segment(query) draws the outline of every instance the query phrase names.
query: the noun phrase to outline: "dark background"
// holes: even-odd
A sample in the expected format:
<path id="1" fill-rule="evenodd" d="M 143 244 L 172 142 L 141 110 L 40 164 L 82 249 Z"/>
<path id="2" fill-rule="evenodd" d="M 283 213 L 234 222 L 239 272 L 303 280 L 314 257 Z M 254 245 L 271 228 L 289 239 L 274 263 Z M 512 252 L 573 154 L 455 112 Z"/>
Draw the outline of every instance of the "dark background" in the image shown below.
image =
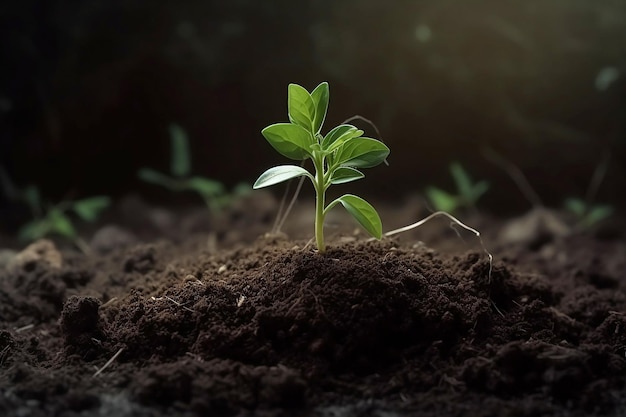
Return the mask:
<path id="1" fill-rule="evenodd" d="M 617 0 L 434 0 L 412 1 L 331 0 L 275 1 L 241 0 L 218 1 L 110 0 L 23 0 L 2 2 L 0 9 L 0 164 L 17 185 L 37 184 L 47 200 L 105 194 L 117 197 L 136 191 L 150 200 L 172 197 L 136 180 L 137 169 L 147 166 L 166 171 L 169 163 L 169 123 L 178 123 L 189 133 L 195 172 L 233 185 L 243 180 L 251 183 L 270 165 L 287 162 L 272 150 L 259 133 L 265 125 L 286 120 L 286 87 L 292 81 L 313 89 L 321 80 L 330 82 L 331 100 L 325 131 L 356 113 L 374 121 L 392 151 L 389 165 L 366 171 L 366 179 L 354 184 L 357 191 L 397 201 L 430 185 L 452 188 L 447 164 L 458 159 L 476 179 L 486 178 L 493 184 L 480 206 L 493 213 L 523 212 L 530 206 L 507 175 L 482 156 L 485 146 L 495 149 L 520 167 L 547 205 L 559 206 L 569 196 L 583 196 L 593 172 L 606 152 L 612 154 L 608 171 L 597 200 L 623 208 L 626 177 L 626 2 Z"/>

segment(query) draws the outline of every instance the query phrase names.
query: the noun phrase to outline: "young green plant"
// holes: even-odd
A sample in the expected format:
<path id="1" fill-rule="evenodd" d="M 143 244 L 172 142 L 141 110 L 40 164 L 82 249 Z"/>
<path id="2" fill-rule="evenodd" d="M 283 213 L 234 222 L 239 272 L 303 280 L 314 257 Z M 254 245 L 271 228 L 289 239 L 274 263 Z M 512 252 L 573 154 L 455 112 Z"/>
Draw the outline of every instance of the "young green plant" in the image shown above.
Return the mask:
<path id="1" fill-rule="evenodd" d="M 92 222 L 96 221 L 102 211 L 110 205 L 110 198 L 107 196 L 97 196 L 71 201 L 63 201 L 57 204 L 43 209 L 37 188 L 31 186 L 26 189 L 25 201 L 30 208 L 34 218 L 29 222 L 23 225 L 18 232 L 18 238 L 23 241 L 34 241 L 50 235 L 56 235 L 62 237 L 71 241 L 85 253 L 89 252 L 87 244 L 80 238 L 71 218 L 70 213 L 72 213 L 82 220 L 88 222 Z"/>
<path id="2" fill-rule="evenodd" d="M 326 117 L 329 101 L 329 86 L 327 82 L 322 82 L 310 93 L 300 85 L 292 84 L 288 85 L 288 112 L 289 122 L 272 124 L 262 130 L 262 135 L 277 152 L 289 159 L 303 161 L 309 159 L 313 162 L 314 173 L 310 172 L 302 166 L 290 165 L 282 165 L 271 168 L 261 174 L 253 186 L 256 189 L 273 185 L 295 178 L 304 176 L 311 180 L 316 194 L 315 213 L 315 238 L 318 251 L 323 254 L 326 250 L 323 227 L 326 214 L 337 204 L 341 204 L 366 231 L 374 237 L 380 239 L 382 235 L 382 223 L 378 214 L 371 204 L 356 195 L 346 194 L 326 204 L 326 193 L 331 185 L 348 183 L 365 177 L 359 169 L 374 167 L 385 161 L 390 151 L 386 145 L 378 140 L 362 136 L 364 132 L 351 124 L 342 124 L 332 129 L 325 136 L 320 133 Z"/>
<path id="3" fill-rule="evenodd" d="M 429 199 L 437 210 L 448 212 L 454 212 L 461 208 L 475 208 L 477 200 L 488 190 L 489 186 L 488 182 L 484 181 L 473 183 L 469 175 L 461 165 L 457 162 L 453 162 L 450 166 L 450 171 L 457 189 L 457 194 L 453 194 L 436 187 L 429 187 L 426 192 Z"/>
<path id="4" fill-rule="evenodd" d="M 31 242 L 51 235 L 55 235 L 70 240 L 85 253 L 89 252 L 88 246 L 79 236 L 72 219 L 72 214 L 84 221 L 93 222 L 98 218 L 102 211 L 108 207 L 111 201 L 108 196 L 97 196 L 76 200 L 66 200 L 54 205 L 43 204 L 38 186 L 28 185 L 19 189 L 0 165 L 0 189 L 10 201 L 26 206 L 31 213 L 32 220 L 22 225 L 18 231 L 18 239 L 24 242 Z"/>
<path id="5" fill-rule="evenodd" d="M 227 193 L 225 187 L 221 182 L 198 176 L 191 176 L 191 161 L 188 138 L 184 130 L 178 124 L 170 124 L 169 129 L 170 133 L 171 149 L 170 176 L 149 168 L 141 168 L 138 174 L 139 178 L 148 183 L 159 185 L 171 191 L 179 192 L 186 191 L 193 191 L 201 197 L 210 212 L 214 213 L 230 203 L 235 196 L 245 194 L 246 190 L 250 189 L 250 185 L 242 184 L 236 186 L 231 195 Z"/>
<path id="6" fill-rule="evenodd" d="M 578 222 L 577 226 L 583 229 L 588 229 L 612 215 L 614 210 L 612 206 L 600 204 L 591 205 L 583 199 L 577 198 L 567 198 L 564 202 L 565 209 L 572 213 L 576 216 Z"/>

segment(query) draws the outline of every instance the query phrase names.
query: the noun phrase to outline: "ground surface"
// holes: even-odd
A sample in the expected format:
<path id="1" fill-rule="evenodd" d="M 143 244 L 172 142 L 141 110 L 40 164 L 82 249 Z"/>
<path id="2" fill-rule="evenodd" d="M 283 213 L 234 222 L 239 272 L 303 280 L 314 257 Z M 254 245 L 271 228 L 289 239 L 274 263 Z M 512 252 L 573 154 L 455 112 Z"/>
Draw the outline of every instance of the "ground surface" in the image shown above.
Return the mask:
<path id="1" fill-rule="evenodd" d="M 362 235 L 331 233 L 330 250 L 322 257 L 305 241 L 282 235 L 262 236 L 251 242 L 242 237 L 269 228 L 267 215 L 242 225 L 241 213 L 228 217 L 232 228 L 207 240 L 206 234 L 140 243 L 118 233 L 114 244 L 92 243 L 99 249 L 89 257 L 41 241 L 12 260 L 0 273 L 0 416 L 170 416 L 175 415 L 260 416 L 585 416 L 626 414 L 626 329 L 626 246 L 619 234 L 582 233 L 530 236 L 517 243 L 505 242 L 496 236 L 509 224 L 491 228 L 484 241 L 495 256 L 492 271 L 484 252 L 459 245 L 449 252 L 432 249 L 413 234 L 371 243 Z"/>

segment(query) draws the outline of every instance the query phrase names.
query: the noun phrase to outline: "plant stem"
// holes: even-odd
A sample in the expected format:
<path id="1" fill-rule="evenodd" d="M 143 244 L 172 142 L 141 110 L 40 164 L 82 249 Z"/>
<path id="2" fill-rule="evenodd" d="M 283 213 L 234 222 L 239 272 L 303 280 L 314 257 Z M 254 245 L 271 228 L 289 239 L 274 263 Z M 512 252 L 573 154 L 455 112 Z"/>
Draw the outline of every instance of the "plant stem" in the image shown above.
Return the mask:
<path id="1" fill-rule="evenodd" d="M 319 253 L 325 253 L 326 249 L 324 239 L 324 229 L 323 231 L 324 221 L 325 194 L 326 188 L 324 182 L 324 163 L 323 158 L 319 156 L 313 157 L 316 173 L 316 179 L 315 183 L 316 199 L 315 224 L 315 237 Z"/>

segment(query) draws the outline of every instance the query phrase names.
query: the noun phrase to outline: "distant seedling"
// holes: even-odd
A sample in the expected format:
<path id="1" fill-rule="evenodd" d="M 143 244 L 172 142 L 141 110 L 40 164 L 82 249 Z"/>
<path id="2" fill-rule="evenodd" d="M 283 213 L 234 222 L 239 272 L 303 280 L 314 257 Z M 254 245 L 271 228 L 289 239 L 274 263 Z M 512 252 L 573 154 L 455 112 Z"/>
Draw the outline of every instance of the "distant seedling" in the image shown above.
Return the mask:
<path id="1" fill-rule="evenodd" d="M 47 236 L 56 235 L 62 237 L 71 241 L 75 244 L 84 252 L 88 252 L 88 248 L 84 241 L 81 240 L 69 214 L 74 214 L 84 221 L 89 222 L 95 222 L 103 210 L 107 208 L 110 204 L 110 198 L 106 196 L 98 196 L 72 201 L 64 201 L 52 206 L 43 208 L 38 189 L 32 186 L 25 189 L 25 201 L 33 213 L 34 219 L 22 226 L 18 233 L 18 238 L 23 241 L 28 242 L 37 240 Z"/>
<path id="2" fill-rule="evenodd" d="M 146 182 L 158 185 L 175 192 L 191 191 L 197 193 L 210 211 L 214 213 L 231 203 L 233 198 L 250 190 L 250 186 L 246 184 L 240 184 L 236 186 L 231 194 L 227 193 L 225 186 L 218 181 L 198 176 L 191 176 L 191 161 L 188 138 L 184 130 L 177 123 L 169 126 L 171 146 L 170 176 L 149 168 L 141 168 L 138 173 L 139 178 Z"/>
<path id="3" fill-rule="evenodd" d="M 488 182 L 483 180 L 474 184 L 469 175 L 461 165 L 457 162 L 453 162 L 450 166 L 450 171 L 457 189 L 457 193 L 453 194 L 436 187 L 431 187 L 427 188 L 426 193 L 430 201 L 437 211 L 454 212 L 460 209 L 475 209 L 478 199 L 488 190 L 489 186 Z"/>
<path id="4" fill-rule="evenodd" d="M 80 238 L 73 223 L 71 213 L 82 220 L 88 222 L 95 222 L 102 212 L 112 203 L 108 196 L 96 196 L 73 201 L 69 200 L 63 201 L 55 205 L 43 204 L 38 187 L 30 185 L 20 189 L 13 183 L 6 172 L 0 166 L 0 187 L 10 200 L 27 206 L 32 215 L 33 219 L 21 227 L 18 232 L 18 239 L 24 242 L 31 242 L 49 236 L 55 235 L 70 240 L 86 254 L 89 250 L 87 244 Z"/>
<path id="5" fill-rule="evenodd" d="M 612 215 L 614 210 L 612 206 L 608 205 L 590 205 L 585 200 L 578 198 L 569 198 L 564 201 L 565 209 L 575 215 L 578 223 L 577 226 L 584 229 L 590 228 L 596 224 Z"/>
<path id="6" fill-rule="evenodd" d="M 256 189 L 273 185 L 298 177 L 308 177 L 313 184 L 316 193 L 315 216 L 315 237 L 318 250 L 321 254 L 326 251 L 323 228 L 325 216 L 336 204 L 341 204 L 369 234 L 378 239 L 382 237 L 382 223 L 376 210 L 362 198 L 351 194 L 345 194 L 326 205 L 326 192 L 331 185 L 347 183 L 363 178 L 364 174 L 359 169 L 377 166 L 384 161 L 389 154 L 389 148 L 380 141 L 362 136 L 364 132 L 352 125 L 342 124 L 334 128 L 324 136 L 320 133 L 329 105 L 329 87 L 327 82 L 322 82 L 310 93 L 300 85 L 290 84 L 288 88 L 288 111 L 289 123 L 275 123 L 263 129 L 262 134 L 272 147 L 280 154 L 290 159 L 302 161 L 311 160 L 314 168 L 313 174 L 301 166 L 291 165 L 281 165 L 268 169 L 258 178 L 253 187 Z"/>

